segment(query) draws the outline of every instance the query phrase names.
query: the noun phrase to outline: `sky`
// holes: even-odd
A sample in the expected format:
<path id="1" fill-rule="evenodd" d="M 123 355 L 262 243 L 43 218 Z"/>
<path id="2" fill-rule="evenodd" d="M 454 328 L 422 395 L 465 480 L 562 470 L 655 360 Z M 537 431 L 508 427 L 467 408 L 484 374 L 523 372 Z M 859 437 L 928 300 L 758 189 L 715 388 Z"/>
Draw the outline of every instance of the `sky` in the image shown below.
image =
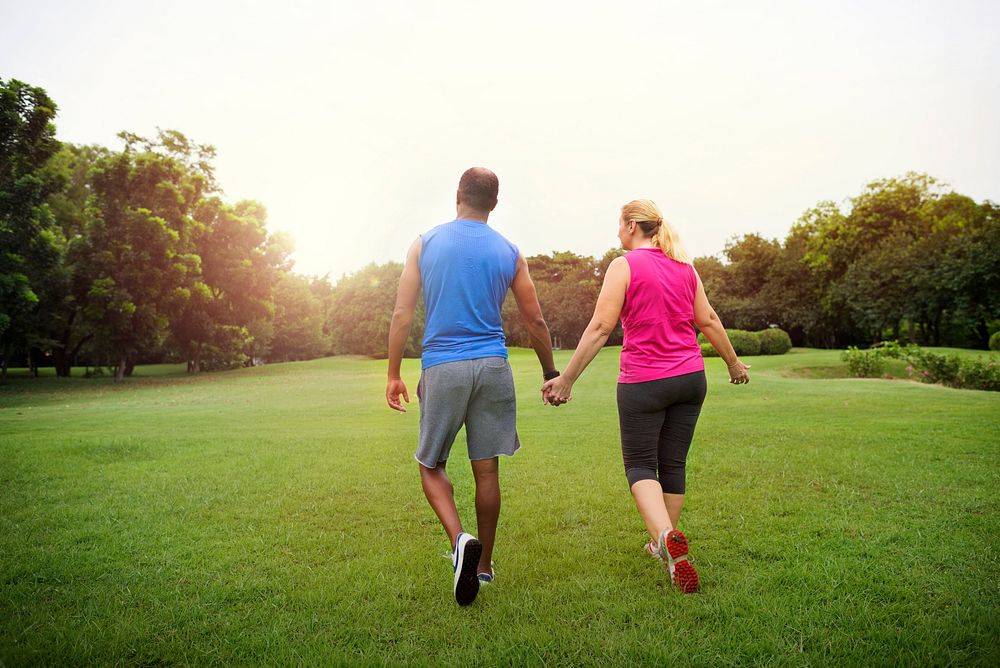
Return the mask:
<path id="1" fill-rule="evenodd" d="M 597 257 L 616 245 L 620 205 L 636 197 L 656 200 L 694 256 L 719 254 L 728 240 L 751 232 L 781 240 L 804 211 L 827 199 L 843 203 L 872 180 L 925 171 L 979 201 L 1000 199 L 1000 3 L 964 1 L 717 2 L 629 1 L 382 1 L 190 2 L 0 0 L 0 77 L 43 87 L 58 105 L 57 134 L 62 141 L 120 147 L 119 130 L 153 136 L 158 126 L 217 147 L 216 174 L 228 201 L 255 199 L 267 206 L 269 230 L 292 235 L 296 272 L 337 278 L 374 262 L 401 261 L 416 235 L 455 217 L 454 196 L 460 173 L 474 165 L 491 167 L 500 178 L 500 200 L 489 222 L 528 255 L 566 250 Z"/>

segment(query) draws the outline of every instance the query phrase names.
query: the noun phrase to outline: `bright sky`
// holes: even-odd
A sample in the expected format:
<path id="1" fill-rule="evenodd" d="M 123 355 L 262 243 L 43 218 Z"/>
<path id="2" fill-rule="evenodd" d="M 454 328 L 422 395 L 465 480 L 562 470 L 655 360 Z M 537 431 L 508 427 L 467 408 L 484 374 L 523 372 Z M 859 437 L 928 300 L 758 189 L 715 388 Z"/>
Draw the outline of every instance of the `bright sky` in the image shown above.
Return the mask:
<path id="1" fill-rule="evenodd" d="M 563 249 L 597 256 L 614 245 L 620 204 L 642 196 L 657 201 L 695 255 L 719 253 L 729 237 L 751 232 L 782 238 L 803 211 L 824 199 L 844 200 L 873 179 L 924 170 L 978 200 L 1000 200 L 1000 5 L 993 1 L 738 2 L 626 1 L 388 1 L 190 2 L 0 0 L 0 75 L 44 87 L 59 106 L 58 135 L 65 141 L 119 146 L 115 134 L 123 129 L 152 135 L 158 125 L 218 147 L 217 174 L 229 200 L 256 198 L 269 208 L 269 229 L 288 231 L 296 242 L 296 271 L 338 277 L 374 261 L 400 260 L 417 234 L 454 217 L 454 191 L 463 169 L 485 165 L 500 175 L 500 204 L 489 221 L 529 255 Z"/>

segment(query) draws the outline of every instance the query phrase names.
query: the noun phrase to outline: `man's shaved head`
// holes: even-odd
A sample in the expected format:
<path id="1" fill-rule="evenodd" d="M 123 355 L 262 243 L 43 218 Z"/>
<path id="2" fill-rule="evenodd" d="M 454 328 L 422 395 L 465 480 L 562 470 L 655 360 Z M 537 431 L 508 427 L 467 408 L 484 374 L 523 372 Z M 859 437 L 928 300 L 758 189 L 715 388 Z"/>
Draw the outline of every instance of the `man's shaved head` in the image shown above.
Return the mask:
<path id="1" fill-rule="evenodd" d="M 478 211 L 489 212 L 495 208 L 497 201 L 499 185 L 498 177 L 490 170 L 482 167 L 474 167 L 465 171 L 460 180 L 458 191 L 461 202 L 467 206 Z"/>

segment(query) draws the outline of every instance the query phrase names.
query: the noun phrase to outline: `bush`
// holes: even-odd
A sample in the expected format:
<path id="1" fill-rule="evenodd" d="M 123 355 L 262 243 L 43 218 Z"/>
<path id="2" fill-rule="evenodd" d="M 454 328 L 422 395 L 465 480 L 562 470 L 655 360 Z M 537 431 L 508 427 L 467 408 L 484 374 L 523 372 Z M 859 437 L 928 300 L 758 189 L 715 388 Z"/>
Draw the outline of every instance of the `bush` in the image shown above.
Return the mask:
<path id="1" fill-rule="evenodd" d="M 992 354 L 988 360 L 960 357 L 956 355 L 941 355 L 927 351 L 915 345 L 902 346 L 892 341 L 884 341 L 868 350 L 861 350 L 851 346 L 842 356 L 852 375 L 859 377 L 869 377 L 881 374 L 886 359 L 901 359 L 908 363 L 907 371 L 912 378 L 931 384 L 939 383 L 955 388 L 1000 391 L 1000 363 Z"/>
<path id="2" fill-rule="evenodd" d="M 958 386 L 967 389 L 994 391 L 1000 391 L 1000 364 L 991 356 L 990 360 L 970 359 L 963 359 L 960 364 L 957 377 Z"/>
<path id="3" fill-rule="evenodd" d="M 898 359 L 907 360 L 914 352 L 919 352 L 919 348 L 915 345 L 901 346 L 897 341 L 883 341 L 872 348 L 879 350 L 883 357 L 893 359 Z"/>
<path id="4" fill-rule="evenodd" d="M 850 374 L 855 377 L 863 378 L 880 376 L 884 370 L 885 362 L 885 357 L 881 349 L 875 348 L 864 350 L 852 346 L 842 353 L 842 358 L 847 364 Z"/>
<path id="5" fill-rule="evenodd" d="M 993 351 L 1000 351 L 1000 331 L 996 331 L 989 339 L 989 349 Z"/>
<path id="6" fill-rule="evenodd" d="M 738 329 L 730 329 L 727 333 L 735 351 L 740 356 L 748 356 L 761 354 L 761 339 L 757 333 Z M 703 356 L 719 356 L 709 342 L 707 338 L 703 333 L 699 333 L 698 338 L 698 342 L 702 348 Z M 706 349 L 712 349 L 712 354 L 706 354 Z"/>
<path id="7" fill-rule="evenodd" d="M 761 345 L 760 354 L 767 355 L 779 355 L 787 353 L 792 348 L 792 343 L 790 337 L 787 332 L 778 328 L 768 328 L 757 333 Z"/>
<path id="8" fill-rule="evenodd" d="M 707 343 L 700 343 L 702 357 L 718 357 L 719 355 L 715 348 L 711 344 L 706 342 Z"/>
<path id="9" fill-rule="evenodd" d="M 962 361 L 957 355 L 940 355 L 927 352 L 914 346 L 910 348 L 908 358 L 911 364 L 915 369 L 917 378 L 923 382 L 930 383 L 940 383 L 955 387 L 961 387 L 957 383 Z"/>
<path id="10" fill-rule="evenodd" d="M 761 341 L 759 336 L 754 332 L 736 329 L 727 330 L 730 340 L 738 356 L 751 356 L 761 354 Z"/>

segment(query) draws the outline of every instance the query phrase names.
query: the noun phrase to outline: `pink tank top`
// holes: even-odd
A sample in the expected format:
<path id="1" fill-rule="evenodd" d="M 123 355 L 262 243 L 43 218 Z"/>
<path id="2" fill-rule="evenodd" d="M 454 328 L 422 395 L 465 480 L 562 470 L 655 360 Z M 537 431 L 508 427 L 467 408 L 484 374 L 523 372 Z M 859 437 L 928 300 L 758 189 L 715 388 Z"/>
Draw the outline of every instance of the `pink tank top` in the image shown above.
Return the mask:
<path id="1" fill-rule="evenodd" d="M 693 266 L 669 258 L 658 248 L 639 248 L 628 252 L 625 257 L 630 269 L 630 279 L 620 317 L 625 335 L 621 352 L 619 383 L 638 383 L 691 373 L 705 369 L 694 327 L 694 303 L 697 281 Z"/>

